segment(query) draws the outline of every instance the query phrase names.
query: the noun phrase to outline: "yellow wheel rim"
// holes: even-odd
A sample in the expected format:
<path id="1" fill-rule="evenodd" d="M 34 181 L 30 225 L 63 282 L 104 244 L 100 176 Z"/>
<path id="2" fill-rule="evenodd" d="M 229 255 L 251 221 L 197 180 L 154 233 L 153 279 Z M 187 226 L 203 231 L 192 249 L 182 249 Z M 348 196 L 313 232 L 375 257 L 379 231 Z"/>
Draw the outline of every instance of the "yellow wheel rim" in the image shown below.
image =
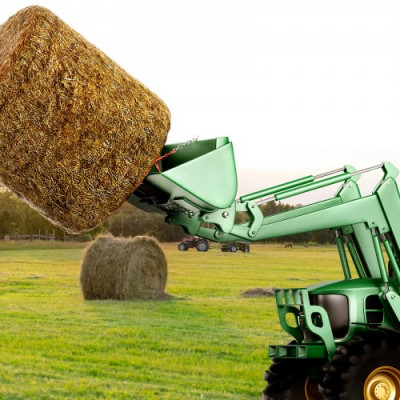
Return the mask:
<path id="1" fill-rule="evenodd" d="M 383 366 L 376 369 L 370 373 L 365 382 L 364 387 L 364 400 L 398 400 L 400 397 L 400 371 L 394 367 L 388 366 Z"/>
<path id="2" fill-rule="evenodd" d="M 319 393 L 318 384 L 317 382 L 313 381 L 308 377 L 305 383 L 305 394 L 306 400 L 323 400 L 323 396 Z"/>

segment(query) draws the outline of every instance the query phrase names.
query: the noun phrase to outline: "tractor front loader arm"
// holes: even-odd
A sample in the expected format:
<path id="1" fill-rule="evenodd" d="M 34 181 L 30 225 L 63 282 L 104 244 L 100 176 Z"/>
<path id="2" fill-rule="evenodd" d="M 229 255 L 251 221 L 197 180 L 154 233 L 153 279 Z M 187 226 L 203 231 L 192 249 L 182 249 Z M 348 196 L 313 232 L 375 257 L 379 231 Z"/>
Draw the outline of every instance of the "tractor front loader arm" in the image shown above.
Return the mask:
<path id="1" fill-rule="evenodd" d="M 240 241 L 245 242 L 257 241 L 329 228 L 336 230 L 338 247 L 345 276 L 350 276 L 349 269 L 343 248 L 346 243 L 360 277 L 380 278 L 384 272 L 377 252 L 376 239 L 381 240 L 383 234 L 388 235 L 390 246 L 396 254 L 400 251 L 400 197 L 395 179 L 399 172 L 389 161 L 359 171 L 350 165 L 314 176 L 311 175 L 258 191 L 236 199 L 237 185 L 237 177 L 232 144 L 227 137 L 208 140 L 192 142 L 184 147 L 178 144 L 167 146 L 164 153 L 173 155 L 163 158 L 129 199 L 131 203 L 147 211 L 160 212 L 166 214 L 166 222 L 182 226 L 188 234 L 201 236 L 213 241 L 222 242 Z M 263 217 L 261 205 L 269 201 L 280 201 L 301 194 L 329 186 L 334 184 L 342 184 L 334 197 L 270 216 Z M 383 176 L 371 195 L 362 197 L 357 182 L 362 174 L 378 169 L 382 170 Z M 235 223 L 237 212 L 246 214 L 247 222 Z M 181 149 L 174 153 L 172 149 Z"/>

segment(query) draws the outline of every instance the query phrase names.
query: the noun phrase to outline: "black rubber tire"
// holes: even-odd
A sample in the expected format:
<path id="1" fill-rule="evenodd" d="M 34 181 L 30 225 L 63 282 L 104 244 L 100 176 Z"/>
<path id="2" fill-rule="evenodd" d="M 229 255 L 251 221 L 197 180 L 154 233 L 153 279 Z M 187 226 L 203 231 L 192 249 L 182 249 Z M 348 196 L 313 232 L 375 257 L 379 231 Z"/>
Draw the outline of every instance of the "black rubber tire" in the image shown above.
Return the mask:
<path id="1" fill-rule="evenodd" d="M 269 370 L 265 372 L 264 378 L 267 383 L 267 385 L 263 393 L 263 400 L 306 400 L 305 388 L 308 377 L 308 370 L 309 364 L 303 360 L 287 360 L 275 359 L 271 365 Z M 316 400 L 322 400 L 322 395 L 318 394 Z"/>
<path id="2" fill-rule="evenodd" d="M 233 252 L 237 252 L 238 249 L 237 248 L 235 245 L 233 245 L 230 247 L 230 251 Z"/>
<path id="3" fill-rule="evenodd" d="M 349 342 L 344 346 L 338 347 L 333 358 L 331 363 L 324 368 L 325 374 L 322 384 L 323 393 L 326 400 L 364 400 L 364 396 L 363 391 L 365 382 L 371 372 L 380 367 L 385 366 L 390 366 L 400 370 L 400 353 L 399 338 L 391 338 L 386 335 L 383 337 L 357 338 Z"/>
<path id="4" fill-rule="evenodd" d="M 182 242 L 178 244 L 178 250 L 181 251 L 187 251 L 188 249 L 188 248 L 185 243 Z"/>
<path id="5" fill-rule="evenodd" d="M 209 250 L 209 244 L 207 240 L 205 239 L 199 239 L 196 243 L 196 247 L 197 251 L 201 252 L 205 252 Z"/>
<path id="6" fill-rule="evenodd" d="M 244 245 L 243 248 L 242 252 L 243 251 L 245 253 L 249 253 L 250 251 L 250 246 L 248 245 Z"/>

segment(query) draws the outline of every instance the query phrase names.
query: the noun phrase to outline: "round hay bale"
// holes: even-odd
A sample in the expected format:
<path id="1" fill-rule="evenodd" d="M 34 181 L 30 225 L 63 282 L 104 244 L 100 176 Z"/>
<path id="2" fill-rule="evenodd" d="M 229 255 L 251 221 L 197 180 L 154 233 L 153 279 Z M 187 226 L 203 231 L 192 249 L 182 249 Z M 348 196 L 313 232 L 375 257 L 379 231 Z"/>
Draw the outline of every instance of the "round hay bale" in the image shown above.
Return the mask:
<path id="1" fill-rule="evenodd" d="M 170 125 L 170 113 L 165 104 L 153 93 L 47 9 L 35 5 L 21 10 L 0 26 L 0 180 L 46 218 L 70 233 L 79 233 L 90 230 L 103 221 L 116 210 L 144 179 L 162 150 Z"/>
<path id="2" fill-rule="evenodd" d="M 95 240 L 87 249 L 82 265 L 80 279 L 83 295 L 86 300 L 103 299 L 127 300 L 132 299 L 163 299 L 167 278 L 167 262 L 163 251 L 158 242 L 154 238 L 146 236 L 139 236 L 129 239 L 121 239 L 110 236 L 104 236 Z"/>

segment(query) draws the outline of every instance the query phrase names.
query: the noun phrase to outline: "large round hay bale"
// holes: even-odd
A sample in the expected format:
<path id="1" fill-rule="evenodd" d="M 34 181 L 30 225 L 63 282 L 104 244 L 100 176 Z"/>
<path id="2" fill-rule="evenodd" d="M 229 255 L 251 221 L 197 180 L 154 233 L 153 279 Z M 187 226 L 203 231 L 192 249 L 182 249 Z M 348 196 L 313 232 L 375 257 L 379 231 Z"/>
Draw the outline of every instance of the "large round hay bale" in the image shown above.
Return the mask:
<path id="1" fill-rule="evenodd" d="M 0 180 L 49 220 L 71 233 L 78 233 L 92 229 L 115 211 L 143 180 L 161 151 L 166 139 L 170 124 L 169 110 L 161 100 L 141 83 L 127 74 L 123 69 L 47 9 L 35 6 L 21 10 L 0 26 Z"/>
<path id="2" fill-rule="evenodd" d="M 109 236 L 104 236 L 95 240 L 87 249 L 82 265 L 80 279 L 83 295 L 86 300 L 99 299 L 114 299 L 118 300 L 141 299 L 159 299 L 163 297 L 167 279 L 167 262 L 163 251 L 156 239 L 146 236 L 139 236 L 129 239 L 122 239 Z"/>

